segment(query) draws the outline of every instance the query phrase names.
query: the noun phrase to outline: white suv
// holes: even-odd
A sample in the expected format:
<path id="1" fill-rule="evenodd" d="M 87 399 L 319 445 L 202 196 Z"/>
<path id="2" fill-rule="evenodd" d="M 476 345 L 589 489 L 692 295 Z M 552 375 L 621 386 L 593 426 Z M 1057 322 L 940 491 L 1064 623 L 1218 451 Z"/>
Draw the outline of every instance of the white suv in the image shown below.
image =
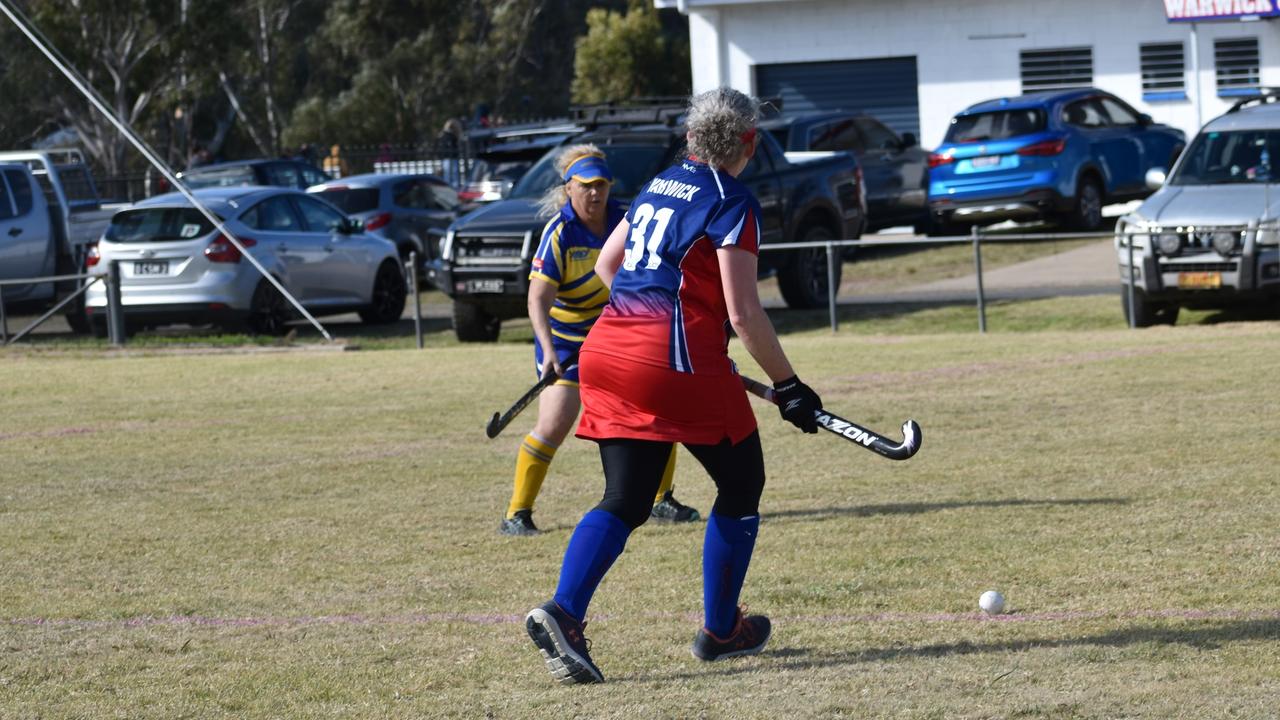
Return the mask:
<path id="1" fill-rule="evenodd" d="M 1166 182 L 1163 169 L 1152 169 L 1146 178 L 1149 185 L 1160 189 L 1117 223 L 1115 238 L 1126 316 L 1134 327 L 1176 323 L 1180 307 L 1216 308 L 1243 303 L 1280 311 L 1280 104 L 1272 104 L 1278 96 L 1266 95 L 1240 102 L 1227 113 L 1206 124 L 1178 160 Z M 1130 288 L 1133 296 L 1132 311 L 1129 306 Z"/>

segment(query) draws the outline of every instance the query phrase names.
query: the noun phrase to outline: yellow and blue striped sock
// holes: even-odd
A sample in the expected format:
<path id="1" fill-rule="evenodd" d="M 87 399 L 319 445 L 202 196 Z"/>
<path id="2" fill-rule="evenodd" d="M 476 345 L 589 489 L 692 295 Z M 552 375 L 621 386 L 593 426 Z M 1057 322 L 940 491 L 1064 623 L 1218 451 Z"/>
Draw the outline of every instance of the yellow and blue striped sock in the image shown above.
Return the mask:
<path id="1" fill-rule="evenodd" d="M 508 519 L 513 517 L 518 510 L 531 510 L 556 451 L 557 447 L 530 433 L 524 439 L 518 452 L 514 481 L 514 486 L 507 514 Z"/>

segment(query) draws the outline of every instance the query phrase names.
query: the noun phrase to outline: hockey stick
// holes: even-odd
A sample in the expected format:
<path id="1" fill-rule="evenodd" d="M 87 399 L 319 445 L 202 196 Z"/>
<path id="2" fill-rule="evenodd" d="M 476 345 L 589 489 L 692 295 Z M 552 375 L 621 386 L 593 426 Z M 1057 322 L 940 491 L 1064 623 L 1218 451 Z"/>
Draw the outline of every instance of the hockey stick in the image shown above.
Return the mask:
<path id="1" fill-rule="evenodd" d="M 504 413 L 500 415 L 495 412 L 486 426 L 485 431 L 488 438 L 493 439 L 547 387 L 555 383 L 561 376 L 551 371 L 542 378 L 527 391 Z M 561 367 L 567 369 L 578 362 L 578 356 L 576 352 L 560 363 Z"/>
<path id="2" fill-rule="evenodd" d="M 848 420 L 839 417 L 822 408 L 814 412 L 819 426 L 860 446 L 893 460 L 904 460 L 910 458 L 919 450 L 922 440 L 921 427 L 913 420 L 907 420 L 902 426 L 904 441 L 900 443 L 893 443 L 884 437 Z M 746 390 L 772 403 L 776 403 L 776 391 L 771 387 L 745 376 L 739 376 Z"/>

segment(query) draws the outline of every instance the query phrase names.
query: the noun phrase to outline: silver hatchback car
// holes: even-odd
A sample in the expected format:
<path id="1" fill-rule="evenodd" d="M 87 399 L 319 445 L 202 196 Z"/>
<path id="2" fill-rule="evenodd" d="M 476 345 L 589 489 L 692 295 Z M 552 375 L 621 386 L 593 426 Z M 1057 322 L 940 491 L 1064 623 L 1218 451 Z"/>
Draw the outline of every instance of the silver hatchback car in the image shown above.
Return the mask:
<path id="1" fill-rule="evenodd" d="M 297 312 L 225 236 L 179 193 L 150 198 L 117 213 L 87 262 L 92 267 L 119 262 L 123 311 L 129 330 L 168 324 L 214 324 L 229 329 L 277 335 Z M 293 294 L 309 312 L 319 315 L 356 311 L 367 324 L 395 322 L 404 310 L 406 283 L 394 243 L 366 233 L 359 224 L 319 198 L 297 190 L 272 187 L 233 187 L 196 190 L 195 197 L 220 219 L 258 261 Z M 96 334 L 106 333 L 106 294 L 101 282 L 88 289 L 86 304 Z"/>

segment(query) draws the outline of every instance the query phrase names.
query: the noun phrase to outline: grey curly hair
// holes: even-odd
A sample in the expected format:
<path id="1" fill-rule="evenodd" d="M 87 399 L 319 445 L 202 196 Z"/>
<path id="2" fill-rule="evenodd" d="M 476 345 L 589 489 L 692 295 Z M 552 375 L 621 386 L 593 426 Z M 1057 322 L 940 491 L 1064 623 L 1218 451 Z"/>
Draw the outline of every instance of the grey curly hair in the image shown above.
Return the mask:
<path id="1" fill-rule="evenodd" d="M 556 214 L 568 200 L 568 194 L 566 188 L 567 183 L 557 182 L 547 189 L 539 201 L 538 206 L 538 217 L 550 217 Z M 564 148 L 555 156 L 554 163 L 558 178 L 562 176 L 572 161 L 586 155 L 604 155 L 599 147 L 593 144 L 576 144 Z"/>
<path id="2" fill-rule="evenodd" d="M 732 162 L 738 158 L 743 146 L 742 135 L 755 127 L 760 115 L 759 102 L 754 98 L 731 88 L 720 87 L 694 96 L 690 99 L 686 118 L 688 152 L 713 166 L 721 167 Z"/>

